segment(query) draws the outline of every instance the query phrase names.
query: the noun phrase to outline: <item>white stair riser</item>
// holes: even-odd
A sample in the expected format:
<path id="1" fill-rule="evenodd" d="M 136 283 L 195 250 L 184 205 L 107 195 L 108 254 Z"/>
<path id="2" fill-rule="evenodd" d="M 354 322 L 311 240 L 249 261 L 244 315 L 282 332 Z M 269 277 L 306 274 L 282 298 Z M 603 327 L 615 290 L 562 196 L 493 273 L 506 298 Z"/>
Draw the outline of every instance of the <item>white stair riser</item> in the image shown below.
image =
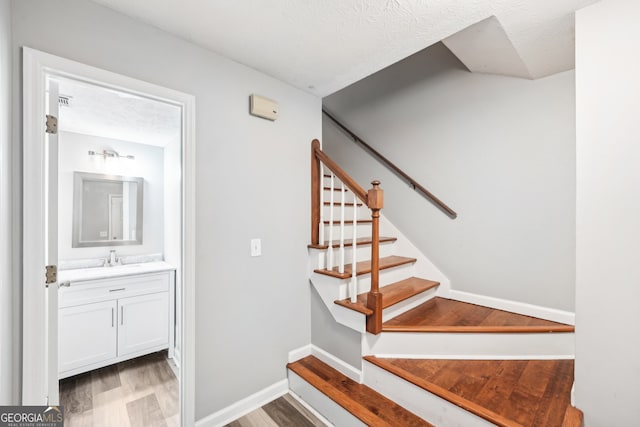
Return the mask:
<path id="1" fill-rule="evenodd" d="M 403 301 L 397 303 L 383 310 L 383 316 L 382 321 L 385 322 L 424 303 L 429 300 L 435 297 L 437 292 L 437 287 L 429 290 L 416 295 Z"/>
<path id="2" fill-rule="evenodd" d="M 364 360 L 363 366 L 364 384 L 380 393 L 416 415 L 439 427 L 488 427 L 495 425 L 451 403 L 408 382 Z"/>
<path id="3" fill-rule="evenodd" d="M 323 190 L 323 194 L 322 207 L 328 209 L 330 205 L 326 205 L 323 203 L 330 203 L 332 199 L 330 199 L 332 192 L 329 190 Z M 342 204 L 342 192 L 338 190 L 333 192 L 334 204 Z M 354 203 L 354 197 L 353 193 L 348 190 L 345 193 L 345 205 Z M 366 205 L 362 204 L 362 206 L 356 206 L 358 212 L 366 215 L 370 215 L 370 210 Z M 329 187 L 329 182 L 325 182 L 325 187 Z M 357 201 L 358 204 L 363 203 L 359 198 Z M 335 186 L 339 188 L 339 183 Z"/>
<path id="4" fill-rule="evenodd" d="M 324 224 L 324 236 L 325 242 L 329 241 L 330 237 L 330 227 L 333 227 L 333 240 L 339 240 L 340 236 L 340 225 L 335 218 L 336 223 L 332 226 L 328 224 Z M 370 237 L 372 233 L 371 229 L 372 225 L 371 223 L 358 223 L 356 226 L 356 237 Z M 350 240 L 353 236 L 353 225 L 349 224 L 345 224 L 345 228 L 344 233 L 346 239 Z M 325 222 L 329 220 L 328 218 L 325 218 Z M 380 235 L 384 235 L 381 232 Z"/>
<path id="5" fill-rule="evenodd" d="M 363 261 L 371 259 L 371 245 L 363 245 L 357 246 L 356 255 L 356 261 Z M 391 242 L 389 243 L 380 244 L 379 249 L 379 256 L 384 257 L 389 256 L 394 254 L 393 245 Z M 345 264 L 352 264 L 352 254 L 353 250 L 351 246 L 349 246 L 344 248 L 345 254 Z M 333 256 L 334 260 L 333 265 L 334 267 L 339 264 L 340 256 L 340 247 L 333 247 Z M 321 251 L 328 255 L 329 250 L 316 250 Z"/>
<path id="6" fill-rule="evenodd" d="M 327 283 L 327 288 L 332 295 L 328 298 L 333 298 L 330 302 L 348 297 L 346 287 L 350 282 L 351 278 L 341 279 L 318 273 L 312 272 L 311 277 L 311 281 L 314 285 Z M 414 269 L 412 264 L 407 264 L 397 267 L 381 270 L 379 276 L 379 286 L 382 287 L 413 276 Z M 358 286 L 358 293 L 369 292 L 371 284 L 371 274 L 357 276 Z"/>
<path id="7" fill-rule="evenodd" d="M 312 407 L 334 425 L 342 427 L 366 427 L 366 425 L 313 386 L 300 377 L 294 372 L 288 369 L 289 386 L 291 391 Z"/>
<path id="8" fill-rule="evenodd" d="M 438 333 L 416 332 L 384 332 L 376 336 L 368 335 L 363 339 L 363 354 L 375 355 L 381 357 L 464 359 L 494 360 L 501 359 L 517 360 L 526 359 L 562 359 L 573 358 L 575 354 L 574 333 Z"/>
<path id="9" fill-rule="evenodd" d="M 358 220 L 363 219 L 371 219 L 371 212 L 368 208 L 364 207 L 357 207 L 357 216 Z M 345 220 L 353 220 L 353 206 L 345 205 Z M 330 206 L 324 204 L 322 214 L 324 219 L 328 220 L 330 216 Z M 334 205 L 334 220 L 339 221 L 340 217 L 341 205 Z M 341 203 L 341 200 L 337 199 L 333 203 Z M 349 198 L 347 201 L 350 202 Z"/>
<path id="10" fill-rule="evenodd" d="M 379 273 L 379 286 L 381 287 L 415 276 L 415 265 L 410 263 L 411 264 L 405 264 L 397 267 L 381 270 Z M 359 293 L 368 292 L 371 287 L 371 274 L 366 274 L 364 275 L 358 276 L 358 285 Z"/>

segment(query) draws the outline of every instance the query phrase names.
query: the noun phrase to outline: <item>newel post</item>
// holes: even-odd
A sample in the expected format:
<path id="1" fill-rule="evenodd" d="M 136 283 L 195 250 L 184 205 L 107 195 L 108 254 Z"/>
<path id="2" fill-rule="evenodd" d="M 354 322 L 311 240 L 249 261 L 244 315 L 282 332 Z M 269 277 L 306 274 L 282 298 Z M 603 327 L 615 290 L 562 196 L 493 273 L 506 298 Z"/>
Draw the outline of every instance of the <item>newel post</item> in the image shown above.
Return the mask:
<path id="1" fill-rule="evenodd" d="M 380 211 L 383 207 L 383 190 L 379 187 L 380 182 L 376 180 L 372 182 L 373 187 L 368 191 L 367 204 L 372 213 L 372 235 L 371 258 L 371 289 L 367 297 L 367 307 L 373 310 L 373 314 L 367 318 L 367 332 L 374 334 L 379 334 L 382 329 L 382 296 L 379 290 L 379 223 Z"/>
<path id="2" fill-rule="evenodd" d="M 311 244 L 315 245 L 319 244 L 319 234 L 320 212 L 321 207 L 320 204 L 320 184 L 321 180 L 320 173 L 320 161 L 316 155 L 316 151 L 321 149 L 319 140 L 313 139 L 311 146 Z"/>

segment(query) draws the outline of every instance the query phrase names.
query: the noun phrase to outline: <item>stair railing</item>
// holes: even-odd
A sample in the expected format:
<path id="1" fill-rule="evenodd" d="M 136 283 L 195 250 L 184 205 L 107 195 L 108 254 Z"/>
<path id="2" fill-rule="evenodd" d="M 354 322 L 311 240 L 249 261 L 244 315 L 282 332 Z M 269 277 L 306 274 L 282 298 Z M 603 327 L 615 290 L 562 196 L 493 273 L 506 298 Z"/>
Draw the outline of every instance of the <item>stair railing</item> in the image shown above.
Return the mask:
<path id="1" fill-rule="evenodd" d="M 353 141 L 359 144 L 367 151 L 371 154 L 381 163 L 404 181 L 409 184 L 409 186 L 429 200 L 444 213 L 454 220 L 458 214 L 432 193 L 388 159 L 368 144 L 325 109 L 323 108 L 322 112 L 327 117 L 348 135 L 353 139 Z"/>
<path id="2" fill-rule="evenodd" d="M 382 296 L 379 290 L 379 225 L 380 211 L 383 207 L 383 191 L 380 187 L 380 181 L 372 181 L 372 188 L 366 191 L 345 172 L 328 156 L 321 150 L 320 141 L 313 139 L 311 149 L 311 244 L 316 246 L 327 245 L 327 255 L 326 260 L 320 255 L 318 268 L 330 270 L 337 269 L 338 273 L 343 274 L 345 270 L 345 213 L 347 188 L 353 195 L 353 223 L 351 269 L 351 279 L 348 287 L 350 301 L 355 303 L 357 299 L 357 280 L 356 276 L 357 258 L 357 227 L 358 223 L 357 214 L 358 200 L 362 201 L 371 211 L 372 226 L 371 241 L 371 288 L 367 296 L 367 307 L 372 310 L 373 314 L 367 317 L 367 331 L 374 334 L 380 333 L 382 326 Z M 340 236 L 338 244 L 338 265 L 334 267 L 334 207 L 337 203 L 334 195 L 337 189 L 335 185 L 336 177 L 340 182 Z M 324 195 L 325 190 L 329 190 L 329 239 L 325 242 L 324 226 L 326 222 L 323 215 Z M 326 175 L 329 179 L 329 187 L 325 187 L 324 179 Z M 325 167 L 330 172 L 325 174 Z"/>

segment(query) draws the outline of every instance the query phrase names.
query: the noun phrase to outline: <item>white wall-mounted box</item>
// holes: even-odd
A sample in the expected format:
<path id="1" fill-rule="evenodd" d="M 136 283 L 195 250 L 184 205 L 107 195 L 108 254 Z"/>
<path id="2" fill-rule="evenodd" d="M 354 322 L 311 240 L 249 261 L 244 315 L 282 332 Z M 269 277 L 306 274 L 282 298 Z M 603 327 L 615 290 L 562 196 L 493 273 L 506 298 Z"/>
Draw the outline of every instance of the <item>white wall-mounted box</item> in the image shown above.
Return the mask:
<path id="1" fill-rule="evenodd" d="M 279 107 L 276 101 L 257 95 L 253 94 L 250 97 L 250 114 L 259 117 L 264 118 L 268 120 L 274 121 L 278 118 L 279 112 Z"/>

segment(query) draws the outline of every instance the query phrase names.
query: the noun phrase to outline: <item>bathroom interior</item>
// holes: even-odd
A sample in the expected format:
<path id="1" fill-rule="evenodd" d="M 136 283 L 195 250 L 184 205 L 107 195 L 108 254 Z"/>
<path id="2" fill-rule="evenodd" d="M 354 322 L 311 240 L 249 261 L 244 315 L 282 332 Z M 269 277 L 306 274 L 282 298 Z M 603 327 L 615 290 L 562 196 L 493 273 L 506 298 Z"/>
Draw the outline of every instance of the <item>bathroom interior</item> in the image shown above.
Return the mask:
<path id="1" fill-rule="evenodd" d="M 58 371 L 60 398 L 68 421 L 97 425 L 179 425 L 180 318 L 182 237 L 181 206 L 181 175 L 182 113 L 179 106 L 114 89 L 66 78 L 56 78 L 59 87 L 58 118 Z"/>

